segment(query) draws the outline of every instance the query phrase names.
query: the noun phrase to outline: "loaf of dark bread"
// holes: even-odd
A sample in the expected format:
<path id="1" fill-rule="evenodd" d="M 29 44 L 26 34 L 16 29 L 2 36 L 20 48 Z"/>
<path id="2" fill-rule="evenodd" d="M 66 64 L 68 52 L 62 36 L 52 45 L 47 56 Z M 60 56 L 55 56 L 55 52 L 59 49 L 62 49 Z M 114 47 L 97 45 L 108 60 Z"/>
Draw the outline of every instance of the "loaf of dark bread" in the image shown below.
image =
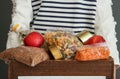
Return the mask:
<path id="1" fill-rule="evenodd" d="M 42 62 L 49 59 L 49 55 L 47 53 L 44 48 L 31 47 L 25 46 L 21 46 L 19 47 L 7 49 L 0 53 L 0 59 L 1 59 L 5 61 L 15 60 L 19 62 L 21 62 L 27 65 L 34 67 L 35 66 L 41 62 Z"/>

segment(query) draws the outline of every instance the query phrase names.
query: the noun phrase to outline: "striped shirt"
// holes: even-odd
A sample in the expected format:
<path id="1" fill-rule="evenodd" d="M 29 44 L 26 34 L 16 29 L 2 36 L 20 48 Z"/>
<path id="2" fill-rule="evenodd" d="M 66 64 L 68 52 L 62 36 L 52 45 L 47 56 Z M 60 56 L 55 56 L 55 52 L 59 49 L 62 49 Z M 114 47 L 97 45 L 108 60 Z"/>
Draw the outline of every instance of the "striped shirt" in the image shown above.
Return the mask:
<path id="1" fill-rule="evenodd" d="M 36 30 L 38 30 L 42 33 L 44 33 L 48 30 L 56 30 L 61 29 L 67 31 L 71 31 L 75 33 L 78 33 L 84 30 L 87 30 L 93 33 L 94 33 L 94 28 L 96 12 L 96 2 L 97 4 L 96 0 L 32 0 L 33 15 L 34 15 L 32 23 L 32 27 Z"/>

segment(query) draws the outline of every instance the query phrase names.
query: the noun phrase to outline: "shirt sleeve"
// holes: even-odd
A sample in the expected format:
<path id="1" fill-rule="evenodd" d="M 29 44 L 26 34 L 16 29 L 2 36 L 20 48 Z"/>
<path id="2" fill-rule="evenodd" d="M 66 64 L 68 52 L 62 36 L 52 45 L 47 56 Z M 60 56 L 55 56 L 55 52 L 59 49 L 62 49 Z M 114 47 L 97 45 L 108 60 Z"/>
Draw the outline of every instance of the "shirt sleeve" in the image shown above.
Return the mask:
<path id="1" fill-rule="evenodd" d="M 13 4 L 13 8 L 12 19 L 11 27 L 14 31 L 18 31 L 27 30 L 30 28 L 30 23 L 33 17 L 32 7 L 31 4 L 31 0 L 12 0 Z"/>
<path id="2" fill-rule="evenodd" d="M 112 8 L 111 4 L 112 6 L 112 1 L 110 0 L 97 0 L 97 11 L 96 18 L 95 29 L 95 33 L 99 35 L 102 35 L 105 39 L 109 48 L 111 53 L 110 54 L 113 58 L 114 59 L 114 63 L 118 65 L 120 64 L 119 61 L 119 51 L 118 53 L 116 42 L 117 42 L 116 33 L 115 29 L 116 23 L 114 20 L 113 14 L 112 12 Z"/>
<path id="3" fill-rule="evenodd" d="M 31 0 L 12 0 L 13 4 L 13 9 L 12 18 L 12 22 L 10 27 L 10 31 L 12 29 L 13 30 L 15 31 L 11 31 L 9 33 L 8 34 L 8 38 L 6 44 L 6 49 L 19 46 L 20 44 L 20 42 L 18 38 L 18 34 L 17 33 L 21 31 L 28 30 L 29 30 L 30 26 L 30 23 L 32 19 L 33 15 L 31 3 Z"/>

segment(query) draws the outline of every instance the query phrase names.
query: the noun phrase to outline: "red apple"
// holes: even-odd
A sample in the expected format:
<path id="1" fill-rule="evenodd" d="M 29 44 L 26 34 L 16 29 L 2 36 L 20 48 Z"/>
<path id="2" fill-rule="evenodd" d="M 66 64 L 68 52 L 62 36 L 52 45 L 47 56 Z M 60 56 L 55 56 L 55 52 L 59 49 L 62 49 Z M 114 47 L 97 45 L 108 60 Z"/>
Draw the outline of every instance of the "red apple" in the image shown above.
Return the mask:
<path id="1" fill-rule="evenodd" d="M 27 35 L 24 39 L 24 43 L 26 47 L 27 46 L 40 47 L 44 42 L 44 38 L 43 37 L 40 33 L 36 32 L 31 32 L 31 33 Z"/>
<path id="2" fill-rule="evenodd" d="M 93 44 L 98 43 L 105 42 L 105 39 L 100 35 L 95 35 L 93 36 L 87 40 L 84 44 L 86 45 L 89 44 Z"/>

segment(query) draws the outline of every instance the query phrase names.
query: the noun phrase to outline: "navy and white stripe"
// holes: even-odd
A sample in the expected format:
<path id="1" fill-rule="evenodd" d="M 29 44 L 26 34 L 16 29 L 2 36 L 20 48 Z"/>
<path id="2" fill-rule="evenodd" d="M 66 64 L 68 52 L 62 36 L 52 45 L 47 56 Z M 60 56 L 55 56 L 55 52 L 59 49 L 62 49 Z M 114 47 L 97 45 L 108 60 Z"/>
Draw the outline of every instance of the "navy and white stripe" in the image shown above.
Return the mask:
<path id="1" fill-rule="evenodd" d="M 88 30 L 93 33 L 94 33 L 94 28 L 96 12 L 96 0 L 32 0 L 32 4 L 34 16 L 32 27 L 36 29 L 36 30 L 40 30 L 41 33 L 45 33 L 47 29 L 48 30 L 56 30 L 60 28 L 60 29 L 74 31 L 72 32 L 76 33 L 80 32 L 84 30 Z"/>

